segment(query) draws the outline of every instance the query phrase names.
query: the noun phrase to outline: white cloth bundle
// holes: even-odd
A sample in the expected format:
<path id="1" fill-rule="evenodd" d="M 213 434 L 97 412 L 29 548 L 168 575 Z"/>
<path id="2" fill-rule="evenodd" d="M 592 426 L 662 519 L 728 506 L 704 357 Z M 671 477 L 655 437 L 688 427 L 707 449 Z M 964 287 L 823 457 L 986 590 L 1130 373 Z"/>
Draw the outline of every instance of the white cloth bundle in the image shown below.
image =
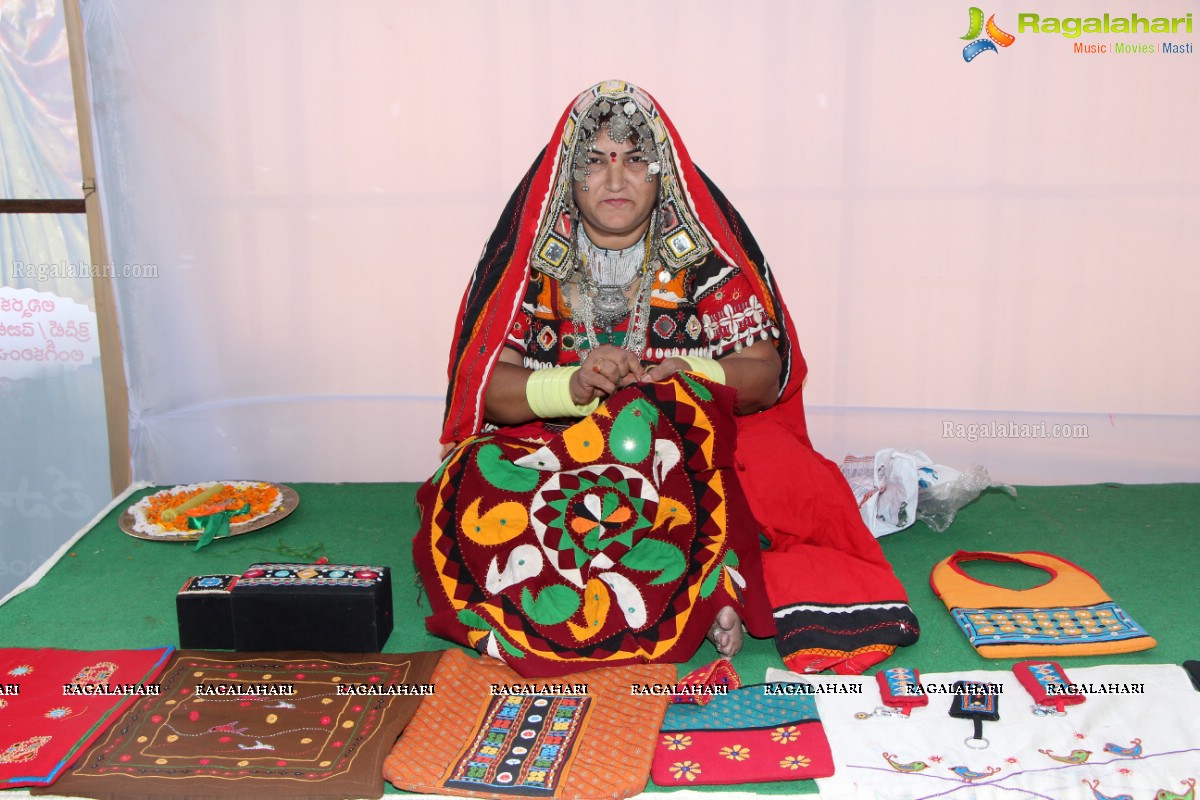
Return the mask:
<path id="1" fill-rule="evenodd" d="M 1030 711 L 1034 701 L 1010 671 L 974 671 L 920 675 L 922 686 L 944 690 L 929 694 L 929 704 L 905 716 L 874 716 L 859 720 L 853 715 L 883 706 L 874 676 L 839 677 L 803 676 L 777 669 L 767 670 L 766 681 L 804 681 L 818 686 L 838 684 L 857 693 L 817 693 L 817 705 L 834 756 L 835 776 L 818 780 L 821 795 L 839 800 L 997 800 L 1017 797 L 1091 800 L 1126 797 L 1134 800 L 1185 797 L 1200 779 L 1200 696 L 1181 667 L 1169 665 L 1065 667 L 1068 679 L 1086 689 L 1084 703 L 1067 707 L 1066 716 L 1039 716 Z M 964 741 L 973 736 L 972 721 L 948 716 L 952 695 L 946 692 L 957 679 L 1000 685 L 999 721 L 982 723 L 982 736 L 990 742 L 986 749 L 971 749 Z"/>

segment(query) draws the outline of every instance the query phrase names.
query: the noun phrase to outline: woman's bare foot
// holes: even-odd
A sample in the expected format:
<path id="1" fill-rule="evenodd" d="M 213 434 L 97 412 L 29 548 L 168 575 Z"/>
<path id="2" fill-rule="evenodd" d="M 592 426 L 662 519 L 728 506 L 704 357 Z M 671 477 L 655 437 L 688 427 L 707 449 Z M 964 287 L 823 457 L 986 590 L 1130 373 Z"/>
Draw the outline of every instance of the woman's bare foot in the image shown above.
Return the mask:
<path id="1" fill-rule="evenodd" d="M 737 654 L 743 646 L 743 628 L 741 620 L 736 611 L 730 606 L 725 606 L 718 613 L 711 627 L 707 638 L 713 642 L 721 656 L 728 659 Z"/>

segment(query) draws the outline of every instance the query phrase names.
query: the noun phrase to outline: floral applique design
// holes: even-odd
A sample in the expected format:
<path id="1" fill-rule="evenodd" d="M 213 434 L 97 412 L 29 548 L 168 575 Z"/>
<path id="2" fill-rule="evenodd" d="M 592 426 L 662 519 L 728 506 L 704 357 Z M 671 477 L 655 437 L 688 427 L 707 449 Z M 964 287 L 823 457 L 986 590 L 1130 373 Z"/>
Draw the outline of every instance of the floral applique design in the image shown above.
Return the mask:
<path id="1" fill-rule="evenodd" d="M 786 726 L 777 728 L 772 732 L 771 737 L 774 741 L 782 743 L 789 743 L 799 738 L 799 733 L 796 726 Z"/>
<path id="2" fill-rule="evenodd" d="M 677 751 L 685 749 L 692 744 L 692 740 L 690 736 L 683 734 L 671 734 L 664 737 L 663 742 L 667 749 L 673 751 Z"/>
<path id="3" fill-rule="evenodd" d="M 750 752 L 749 748 L 742 745 L 734 745 L 725 747 L 720 750 L 720 755 L 733 761 L 741 762 L 747 760 L 750 756 Z"/>

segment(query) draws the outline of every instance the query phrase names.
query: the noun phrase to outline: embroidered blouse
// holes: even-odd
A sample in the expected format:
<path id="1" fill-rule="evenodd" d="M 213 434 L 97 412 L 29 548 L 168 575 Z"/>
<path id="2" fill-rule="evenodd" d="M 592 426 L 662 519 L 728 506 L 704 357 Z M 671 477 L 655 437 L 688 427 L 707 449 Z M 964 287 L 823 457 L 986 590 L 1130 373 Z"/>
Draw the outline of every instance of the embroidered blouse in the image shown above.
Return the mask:
<path id="1" fill-rule="evenodd" d="M 656 276 L 651 296 L 644 361 L 659 362 L 672 356 L 687 355 L 717 358 L 759 340 L 780 336 L 778 328 L 771 320 L 740 269 L 711 254 L 706 259 L 662 285 Z M 506 346 L 521 354 L 525 368 L 537 369 L 577 364 L 580 358 L 578 343 L 581 338 L 586 352 L 586 331 L 577 328 L 563 297 L 561 283 L 536 271 L 531 276 L 521 310 L 509 331 Z M 613 325 L 612 344 L 622 345 L 629 323 L 628 316 Z M 609 336 L 602 330 L 597 330 L 598 343 L 609 343 Z"/>

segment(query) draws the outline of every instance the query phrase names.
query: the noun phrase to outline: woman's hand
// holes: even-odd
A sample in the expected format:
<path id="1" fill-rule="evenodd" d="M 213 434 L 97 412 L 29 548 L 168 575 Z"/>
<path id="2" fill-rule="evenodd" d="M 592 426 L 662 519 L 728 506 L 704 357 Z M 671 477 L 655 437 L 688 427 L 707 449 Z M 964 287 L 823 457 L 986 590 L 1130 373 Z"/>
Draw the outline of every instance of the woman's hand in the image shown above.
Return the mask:
<path id="1" fill-rule="evenodd" d="M 779 393 L 781 361 L 773 343 L 769 341 L 757 341 L 739 351 L 728 353 L 719 359 L 725 378 L 725 384 L 737 390 L 735 414 L 749 414 L 768 408 L 776 402 Z M 645 370 L 645 381 L 660 381 L 669 378 L 673 373 L 692 369 L 688 363 L 677 357 L 671 357 Z"/>
<path id="2" fill-rule="evenodd" d="M 589 352 L 578 369 L 571 377 L 568 387 L 573 402 L 579 406 L 587 406 L 593 399 L 605 400 L 619 389 L 639 381 L 646 373 L 639 360 L 631 353 L 621 348 L 605 344 Z M 485 393 L 485 419 L 497 425 L 517 425 L 538 419 L 528 402 L 527 385 L 533 371 L 522 365 L 522 356 L 513 349 L 504 348 L 499 355 Z"/>
<path id="3" fill-rule="evenodd" d="M 691 369 L 690 365 L 682 359 L 677 357 L 670 357 L 657 364 L 655 364 L 647 368 L 643 380 L 646 382 L 656 382 L 665 380 L 673 374 L 677 372 L 685 372 Z"/>
<path id="4" fill-rule="evenodd" d="M 589 352 L 581 364 L 579 370 L 571 377 L 570 388 L 573 401 L 579 405 L 585 405 L 595 399 L 605 400 L 619 389 L 644 379 L 646 372 L 640 361 L 633 353 L 610 344 L 604 344 Z"/>

